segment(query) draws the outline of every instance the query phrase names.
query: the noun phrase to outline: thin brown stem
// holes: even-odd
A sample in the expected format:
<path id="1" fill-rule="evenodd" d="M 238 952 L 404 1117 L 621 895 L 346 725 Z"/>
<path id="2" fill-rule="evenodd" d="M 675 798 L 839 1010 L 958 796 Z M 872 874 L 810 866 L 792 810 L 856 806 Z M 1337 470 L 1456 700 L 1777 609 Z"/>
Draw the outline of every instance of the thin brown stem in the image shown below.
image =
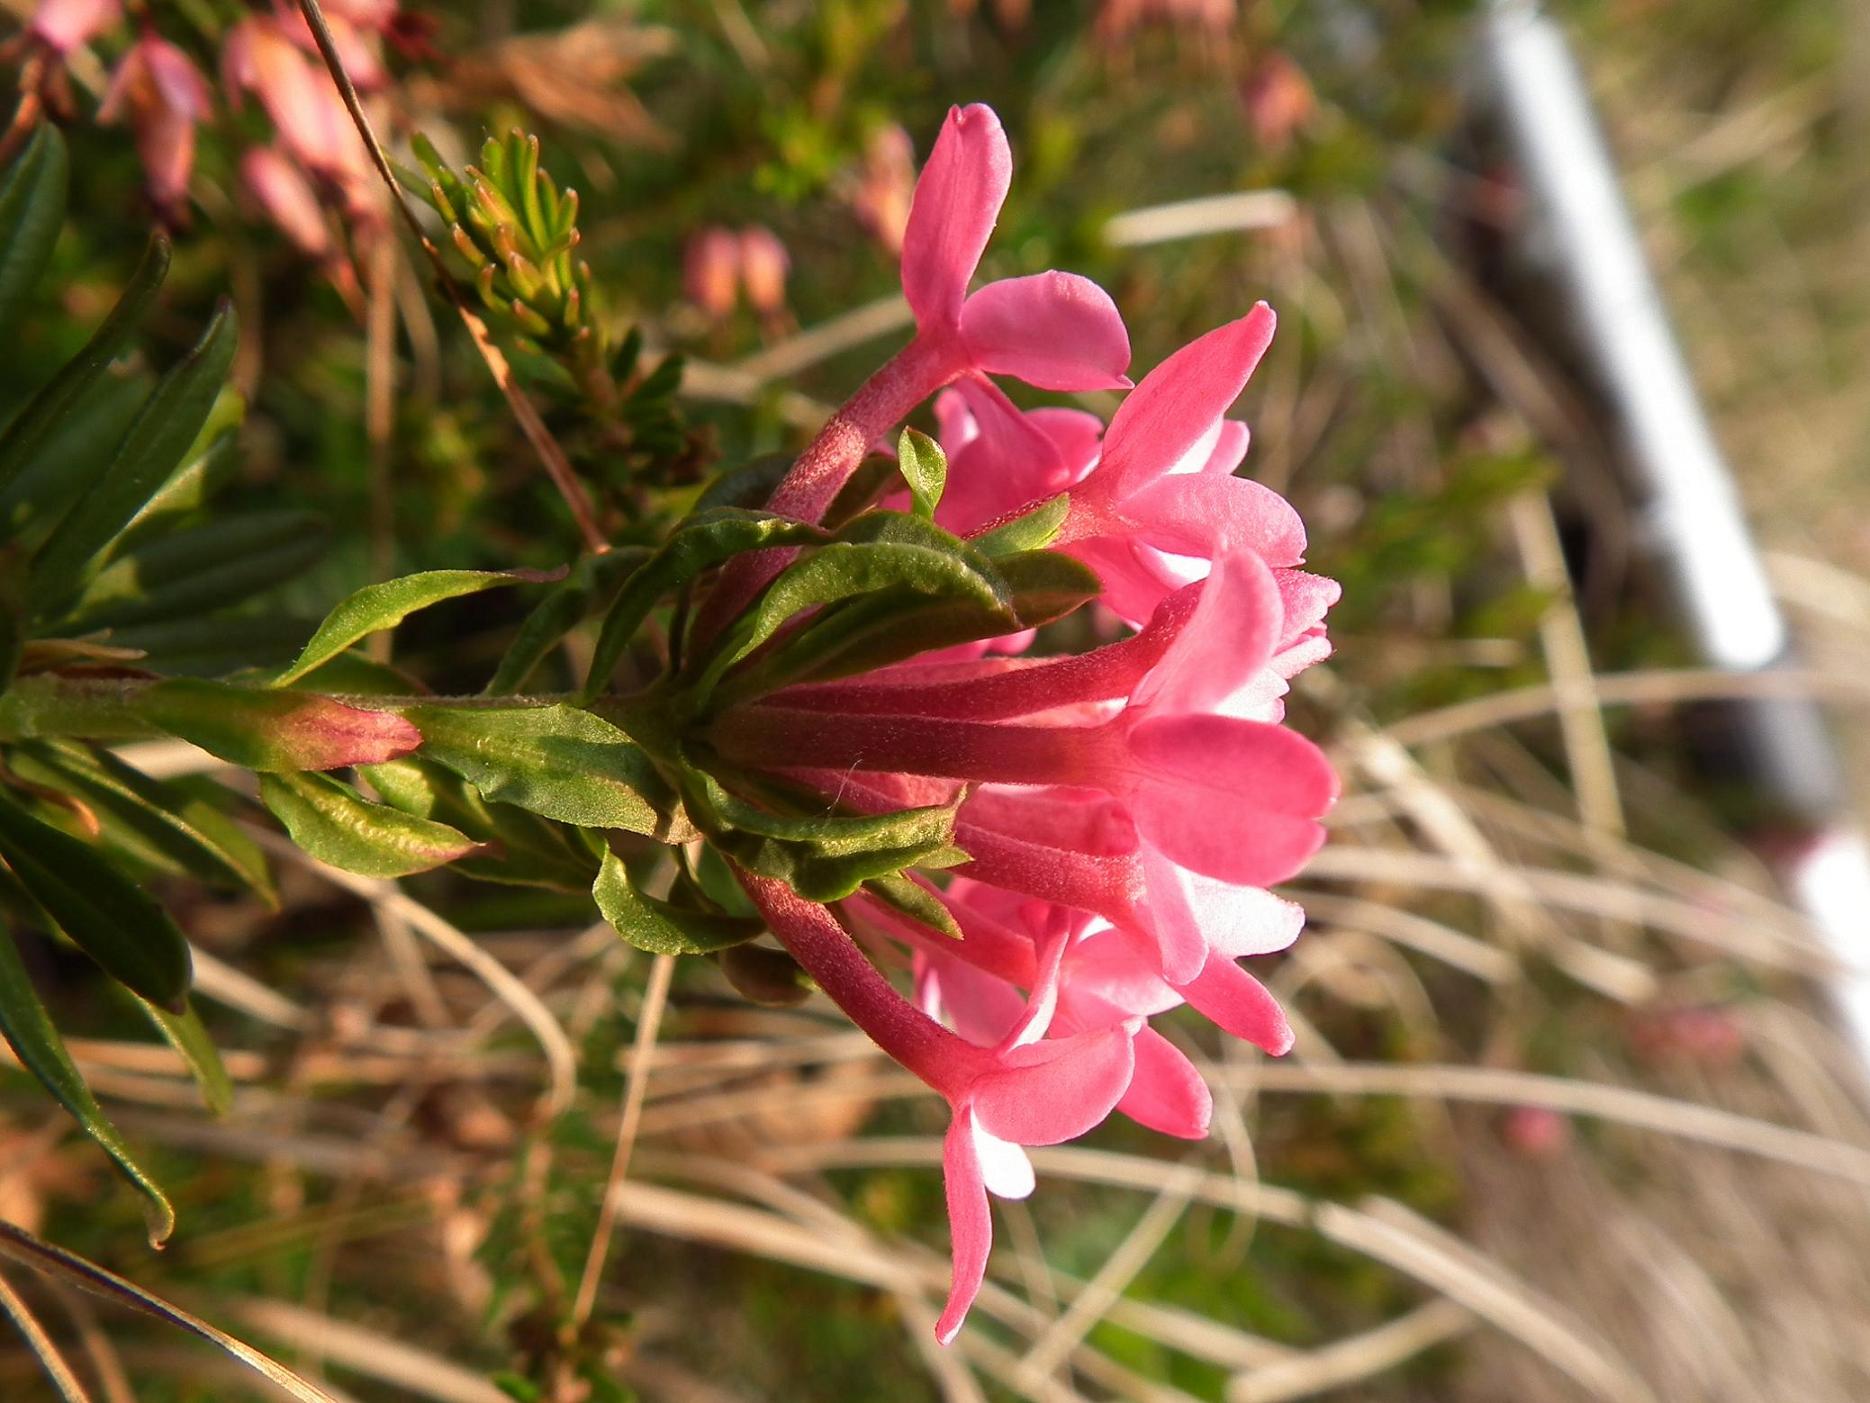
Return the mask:
<path id="1" fill-rule="evenodd" d="M 480 316 L 474 311 L 448 269 L 440 251 L 427 236 L 403 195 L 386 155 L 342 61 L 318 0 L 297 0 L 320 53 L 396 210 L 432 265 L 442 291 L 454 307 L 524 434 L 570 511 L 588 550 L 601 554 L 609 548 L 597 523 L 593 506 L 562 449 L 523 390 Z"/>

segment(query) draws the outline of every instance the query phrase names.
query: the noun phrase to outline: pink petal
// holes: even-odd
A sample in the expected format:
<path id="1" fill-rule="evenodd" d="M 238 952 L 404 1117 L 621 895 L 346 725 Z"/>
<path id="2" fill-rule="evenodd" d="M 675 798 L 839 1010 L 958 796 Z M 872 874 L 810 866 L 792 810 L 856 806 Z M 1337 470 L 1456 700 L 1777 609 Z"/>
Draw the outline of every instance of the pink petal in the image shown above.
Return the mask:
<path id="1" fill-rule="evenodd" d="M 959 958 L 925 951 L 917 954 L 917 993 L 923 1010 L 952 1028 L 955 1032 L 977 1046 L 993 1048 L 1003 1041 L 1025 1015 L 1025 1002 L 1009 983 Z"/>
<path id="2" fill-rule="evenodd" d="M 1265 986 L 1230 960 L 1214 958 L 1194 981 L 1179 987 L 1189 1003 L 1221 1028 L 1275 1055 L 1283 1055 L 1293 1045 L 1293 1033 L 1282 1010 Z"/>
<path id="3" fill-rule="evenodd" d="M 952 459 L 979 435 L 979 428 L 969 407 L 959 390 L 951 387 L 938 392 L 933 402 L 933 411 L 937 426 L 937 438 L 945 453 Z"/>
<path id="4" fill-rule="evenodd" d="M 1104 423 L 1097 415 L 1082 410 L 1048 406 L 1028 411 L 1027 416 L 1053 443 L 1067 469 L 1067 486 L 1080 480 L 1095 467 L 1101 448 Z"/>
<path id="5" fill-rule="evenodd" d="M 973 1113 L 965 1107 L 958 1110 L 944 1139 L 943 1158 L 944 1188 L 950 1224 L 953 1262 L 951 1292 L 935 1330 L 937 1340 L 945 1346 L 956 1336 L 983 1282 L 992 1238 L 991 1216 L 973 1135 Z"/>
<path id="6" fill-rule="evenodd" d="M 1038 1043 L 1010 1050 L 1002 1060 L 1006 1069 L 981 1075 L 970 1088 L 969 1101 L 982 1125 L 997 1137 L 1023 1145 L 1051 1145 L 1077 1137 L 1100 1123 L 1114 1107 L 1129 1082 L 1133 1067 L 1132 1034 L 1127 1026 Z"/>
<path id="7" fill-rule="evenodd" d="M 1135 1038 L 1135 1068 L 1132 1081 L 1116 1109 L 1149 1129 L 1180 1138 L 1201 1139 L 1207 1135 L 1212 1111 L 1212 1095 L 1195 1067 L 1181 1051 L 1153 1029 L 1144 1029 Z"/>
<path id="8" fill-rule="evenodd" d="M 1337 795 L 1337 778 L 1321 751 L 1312 742 L 1279 726 L 1216 715 L 1186 715 L 1144 719 L 1129 730 L 1129 756 L 1142 772 L 1128 803 L 1141 834 L 1177 864 L 1214 878 L 1256 886 L 1270 885 L 1290 878 L 1322 843 L 1325 835 L 1317 821 Z"/>
<path id="9" fill-rule="evenodd" d="M 1102 489 L 1119 499 L 1167 471 L 1201 440 L 1234 402 L 1272 339 L 1275 322 L 1271 309 L 1261 302 L 1245 317 L 1210 332 L 1181 349 L 1150 372 L 1120 406 L 1106 434 L 1103 460 L 1097 475 Z"/>
<path id="10" fill-rule="evenodd" d="M 1122 501 L 1120 513 L 1150 545 L 1167 552 L 1210 558 L 1229 547 L 1252 549 L 1273 566 L 1289 566 L 1302 560 L 1306 546 L 1304 526 L 1296 511 L 1278 494 L 1251 479 L 1220 475 L 1192 474 L 1162 477 L 1139 487 Z"/>
<path id="11" fill-rule="evenodd" d="M 1232 475 L 1244 460 L 1251 440 L 1248 425 L 1241 420 L 1222 420 L 1220 432 L 1207 459 L 1198 470 L 1205 474 Z"/>
<path id="12" fill-rule="evenodd" d="M 1038 388 L 1065 392 L 1127 387 L 1130 383 L 1124 372 L 1130 361 L 1129 337 L 1114 303 L 1103 289 L 1079 275 L 1052 271 L 991 283 L 967 299 L 961 311 L 961 332 L 977 368 L 989 373 L 1010 375 Z"/>
<path id="13" fill-rule="evenodd" d="M 983 252 L 1010 184 L 1012 166 L 1010 149 L 997 115 L 982 104 L 951 108 L 918 181 L 903 239 L 902 278 L 904 293 L 920 325 L 957 326 L 966 289 Z"/>
<path id="14" fill-rule="evenodd" d="M 1135 625 L 1150 617 L 1159 605 L 1187 582 L 1177 579 L 1165 565 L 1166 557 L 1140 540 L 1120 535 L 1099 535 L 1073 541 L 1063 549 L 1096 573 L 1101 587 L 1100 602 L 1127 623 Z"/>
<path id="15" fill-rule="evenodd" d="M 956 534 L 967 535 L 1041 498 L 1050 497 L 1069 485 L 1069 472 L 1053 441 L 1013 405 L 997 387 L 982 377 L 969 376 L 956 386 L 970 408 L 978 434 L 951 458 L 947 489 L 937 511 L 937 522 Z"/>
<path id="16" fill-rule="evenodd" d="M 1270 953 L 1290 947 L 1305 923 L 1303 909 L 1258 887 L 1208 877 L 1180 866 L 1147 846 L 1143 854 L 1148 904 L 1160 923 L 1178 928 L 1190 926 L 1199 932 L 1203 950 L 1228 959 Z M 1185 964 L 1168 974 L 1171 980 L 1189 980 L 1199 968 L 1199 962 L 1192 968 Z"/>
<path id="17" fill-rule="evenodd" d="M 207 116 L 211 105 L 210 91 L 204 78 L 193 62 L 180 48 L 159 38 L 147 36 L 137 41 L 149 74 L 164 104 L 181 116 L 196 120 Z"/>
<path id="18" fill-rule="evenodd" d="M 1281 647 L 1288 646 L 1301 635 L 1319 625 L 1327 612 L 1341 597 L 1341 588 L 1336 581 L 1295 569 L 1279 569 L 1274 572 L 1281 594 L 1285 627 L 1281 640 Z"/>
<path id="19" fill-rule="evenodd" d="M 1260 557 L 1248 551 L 1232 551 L 1218 558 L 1201 588 L 1194 614 L 1158 663 L 1132 694 L 1131 704 L 1159 710 L 1204 711 L 1236 691 L 1265 666 L 1282 631 L 1283 611 L 1278 583 Z"/>
<path id="20" fill-rule="evenodd" d="M 1023 1147 L 991 1135 L 976 1118 L 971 1121 L 975 1152 L 985 1186 L 990 1193 L 1001 1198 L 1019 1200 L 1029 1197 L 1036 1186 L 1033 1166 Z"/>

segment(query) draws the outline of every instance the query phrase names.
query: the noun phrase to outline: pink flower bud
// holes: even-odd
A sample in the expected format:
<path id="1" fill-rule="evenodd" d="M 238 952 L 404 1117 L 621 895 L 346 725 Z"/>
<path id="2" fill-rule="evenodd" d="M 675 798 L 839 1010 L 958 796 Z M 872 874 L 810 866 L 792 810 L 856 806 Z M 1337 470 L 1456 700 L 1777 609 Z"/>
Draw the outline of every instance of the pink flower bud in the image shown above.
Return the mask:
<path id="1" fill-rule="evenodd" d="M 861 222 L 893 257 L 901 253 L 916 177 L 913 142 L 904 128 L 893 124 L 875 131 L 868 144 L 858 179 L 849 199 Z"/>
<path id="2" fill-rule="evenodd" d="M 738 256 L 740 275 L 750 304 L 758 314 L 769 317 L 783 311 L 786 305 L 786 283 L 790 262 L 786 247 L 771 230 L 760 224 L 742 230 L 739 237 Z"/>
<path id="3" fill-rule="evenodd" d="M 183 205 L 194 158 L 196 124 L 210 110 L 209 86 L 191 61 L 180 49 L 151 33 L 139 38 L 119 63 L 99 111 L 103 121 L 127 120 L 132 129 L 153 201 L 173 218 Z"/>
<path id="4" fill-rule="evenodd" d="M 320 202 L 305 174 L 275 147 L 248 148 L 241 160 L 241 178 L 270 218 L 294 245 L 311 258 L 323 260 L 333 251 L 332 231 Z"/>
<path id="5" fill-rule="evenodd" d="M 1296 133 L 1309 123 L 1316 110 L 1316 99 L 1311 85 L 1303 72 L 1291 58 L 1279 50 L 1270 50 L 1261 58 L 1243 87 L 1242 98 L 1250 123 L 1260 146 L 1273 153 L 1283 152 L 1290 144 Z"/>
<path id="6" fill-rule="evenodd" d="M 737 302 L 741 268 L 741 245 L 730 230 L 712 225 L 690 238 L 684 257 L 684 291 L 689 301 L 713 319 L 721 320 L 731 315 Z"/>
<path id="7" fill-rule="evenodd" d="M 122 0 L 42 0 L 29 26 L 30 32 L 58 54 L 64 55 L 88 43 L 104 31 L 117 25 L 122 19 Z"/>

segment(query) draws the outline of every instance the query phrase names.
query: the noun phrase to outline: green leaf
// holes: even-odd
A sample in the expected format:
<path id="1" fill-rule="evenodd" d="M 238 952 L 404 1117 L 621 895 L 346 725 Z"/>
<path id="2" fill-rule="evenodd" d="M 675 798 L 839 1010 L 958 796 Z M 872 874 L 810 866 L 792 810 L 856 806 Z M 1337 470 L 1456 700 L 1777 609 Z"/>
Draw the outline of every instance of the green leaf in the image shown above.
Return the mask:
<path id="1" fill-rule="evenodd" d="M 0 493 L 0 535 L 36 543 L 92 487 L 110 464 L 129 427 L 154 388 L 155 377 L 142 373 L 108 374 L 88 382 L 22 460 L 17 473 Z"/>
<path id="2" fill-rule="evenodd" d="M 905 428 L 898 439 L 898 469 L 909 488 L 916 516 L 932 521 L 945 489 L 948 467 L 946 456 L 937 442 L 919 430 Z"/>
<path id="3" fill-rule="evenodd" d="M 566 704 L 538 707 L 410 707 L 404 713 L 424 735 L 421 753 L 463 776 L 487 798 L 583 828 L 621 828 L 671 843 L 686 842 L 696 836 L 674 795 L 646 753 L 626 732 L 589 712 Z"/>
<path id="4" fill-rule="evenodd" d="M 275 687 L 288 685 L 367 636 L 397 626 L 407 615 L 446 600 L 518 583 L 539 583 L 555 577 L 529 571 L 435 570 L 363 587 L 342 601 L 328 614 L 292 664 L 272 682 Z"/>
<path id="5" fill-rule="evenodd" d="M 212 411 L 232 361 L 238 335 L 231 306 L 223 303 L 195 348 L 163 378 L 131 426 L 119 450 L 100 482 L 66 515 L 34 559 L 29 588 L 30 598 L 43 611 L 68 598 L 91 562 L 106 550 L 184 463 Z"/>
<path id="6" fill-rule="evenodd" d="M 21 309 L 47 264 L 64 218 L 68 180 L 68 161 L 63 138 L 51 123 L 43 121 L 0 183 L 0 326 L 16 328 Z"/>
<path id="7" fill-rule="evenodd" d="M 293 842 L 314 858 L 331 866 L 363 875 L 384 878 L 402 877 L 438 867 L 470 853 L 478 846 L 470 838 L 450 826 L 367 801 L 348 786 L 321 774 L 264 774 L 260 780 L 261 799 L 285 827 Z"/>
<path id="8" fill-rule="evenodd" d="M 692 515 L 698 515 L 717 508 L 758 509 L 764 505 L 795 462 L 794 454 L 770 453 L 755 458 L 744 464 L 721 473 L 708 483 L 695 504 Z"/>
<path id="9" fill-rule="evenodd" d="M 591 892 L 603 916 L 629 945 L 654 954 L 704 954 L 738 945 L 758 937 L 766 929 L 760 920 L 688 911 L 637 891 L 622 860 L 607 849 Z"/>
<path id="10" fill-rule="evenodd" d="M 323 555 L 330 535 L 322 519 L 312 512 L 278 511 L 226 518 L 199 527 L 173 532 L 122 553 L 89 582 L 64 627 L 69 632 L 211 612 L 233 602 L 240 602 L 280 584 L 308 568 Z"/>
<path id="11" fill-rule="evenodd" d="M 781 627 L 801 611 L 866 595 L 924 597 L 959 602 L 999 619 L 999 632 L 1013 632 L 1018 626 L 1002 592 L 1004 585 L 992 564 L 934 525 L 896 514 L 877 513 L 854 522 L 846 532 L 862 532 L 873 539 L 842 539 L 812 550 L 782 572 L 717 645 L 707 667 L 689 691 L 696 702 L 705 702 L 724 672 L 778 633 Z"/>
<path id="12" fill-rule="evenodd" d="M 659 600 L 706 570 L 721 565 L 733 557 L 754 550 L 807 544 L 826 538 L 819 528 L 767 513 L 730 508 L 714 508 L 690 518 L 678 526 L 668 541 L 629 577 L 606 618 L 596 646 L 582 699 L 589 700 L 602 690 L 632 639 Z"/>
<path id="13" fill-rule="evenodd" d="M 161 1188 L 139 1164 L 86 1085 L 30 981 L 12 937 L 0 931 L 0 1030 L 22 1064 L 78 1122 L 88 1136 L 114 1161 L 126 1179 L 144 1195 L 151 1246 L 160 1247 L 174 1231 L 175 1214 Z"/>
<path id="14" fill-rule="evenodd" d="M 81 800 L 99 820 L 104 838 L 151 867 L 218 885 L 250 888 L 276 909 L 278 899 L 261 849 L 211 801 L 182 782 L 155 780 L 107 752 L 71 742 L 22 742 L 9 753 L 10 765 L 21 778 L 65 792 Z"/>
<path id="15" fill-rule="evenodd" d="M 419 730 L 393 711 L 361 708 L 318 695 L 251 688 L 203 680 L 179 678 L 154 683 L 137 694 L 131 709 L 144 720 L 228 762 L 250 770 L 274 772 L 313 771 L 382 762 L 413 750 L 422 740 Z"/>
<path id="16" fill-rule="evenodd" d="M 92 388 L 143 322 L 166 275 L 170 258 L 170 244 L 160 233 L 152 237 L 123 294 L 77 355 L 60 369 L 9 425 L 0 440 L 0 487 L 10 494 L 17 480 L 30 471 L 37 476 L 40 451 L 50 435 L 67 425 L 76 406 L 89 405 Z"/>
<path id="17" fill-rule="evenodd" d="M 218 1051 L 192 1003 L 186 1003 L 181 1014 L 174 1013 L 139 998 L 140 1003 L 165 1039 L 183 1059 L 195 1080 L 204 1105 L 213 1115 L 226 1115 L 232 1108 L 233 1085 Z"/>
<path id="18" fill-rule="evenodd" d="M 265 614 L 201 617 L 123 626 L 113 630 L 111 644 L 144 651 L 148 668 L 173 676 L 216 677 L 253 667 L 278 666 L 293 655 L 315 625 L 311 619 Z"/>
<path id="19" fill-rule="evenodd" d="M 956 940 L 964 939 L 963 932 L 946 906 L 927 888 L 902 872 L 867 879 L 863 889 L 880 901 L 937 933 Z"/>
<path id="20" fill-rule="evenodd" d="M 1022 552 L 1041 550 L 1054 541 L 1069 515 L 1070 504 L 1068 494 L 1061 494 L 1037 507 L 976 536 L 970 537 L 970 543 L 988 556 L 998 558 Z"/>
<path id="21" fill-rule="evenodd" d="M 598 555 L 586 555 L 575 563 L 566 579 L 553 588 L 522 624 L 496 672 L 484 690 L 486 695 L 509 695 L 521 691 L 547 653 L 588 616 L 601 609 L 607 611 L 630 574 L 647 560 L 651 552 L 641 547 L 626 547 Z"/>
<path id="22" fill-rule="evenodd" d="M 180 1008 L 190 985 L 191 963 L 187 941 L 163 908 L 108 862 L 96 848 L 37 819 L 6 798 L 0 796 L 0 852 L 22 886 L 59 928 L 109 975 L 146 1000 L 171 1009 Z"/>
<path id="23" fill-rule="evenodd" d="M 748 943 L 722 950 L 719 957 L 721 970 L 734 989 L 750 1001 L 764 1006 L 779 1007 L 795 1006 L 808 998 L 814 986 L 799 965 L 788 953 Z"/>
<path id="24" fill-rule="evenodd" d="M 938 848 L 952 841 L 954 819 L 961 797 L 948 804 L 917 807 L 880 814 L 809 813 L 794 815 L 779 814 L 734 795 L 704 770 L 690 769 L 684 777 L 685 798 L 699 823 L 705 814 L 707 831 L 718 834 L 731 830 L 798 843 L 825 857 L 843 857 L 874 850 L 913 847 Z"/>

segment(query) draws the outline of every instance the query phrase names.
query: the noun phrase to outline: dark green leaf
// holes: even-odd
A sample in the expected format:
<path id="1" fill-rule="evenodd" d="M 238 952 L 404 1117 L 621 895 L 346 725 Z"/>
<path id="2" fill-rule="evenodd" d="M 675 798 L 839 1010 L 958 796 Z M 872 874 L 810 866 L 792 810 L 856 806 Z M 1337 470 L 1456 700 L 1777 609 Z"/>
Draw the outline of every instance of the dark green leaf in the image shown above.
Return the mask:
<path id="1" fill-rule="evenodd" d="M 801 545 L 825 539 L 825 533 L 816 527 L 766 513 L 718 507 L 684 521 L 659 551 L 632 573 L 604 621 L 585 688 L 585 700 L 600 692 L 652 608 L 667 594 L 694 579 L 697 575 L 738 555 L 760 549 Z"/>
<path id="2" fill-rule="evenodd" d="M 155 781 L 111 753 L 72 742 L 44 741 L 18 744 L 8 756 L 13 770 L 23 779 L 68 793 L 81 800 L 99 820 L 105 838 L 147 865 L 175 874 L 187 874 L 207 883 L 250 888 L 275 907 L 278 900 L 261 850 L 227 815 L 185 781 Z"/>
<path id="3" fill-rule="evenodd" d="M 316 859 L 334 867 L 372 877 L 393 878 L 429 870 L 471 853 L 477 844 L 453 827 L 366 800 L 344 784 L 320 774 L 261 775 L 261 799 L 281 822 L 296 845 Z"/>
<path id="4" fill-rule="evenodd" d="M 0 535 L 22 538 L 30 549 L 96 483 L 112 460 L 129 427 L 154 388 L 154 376 L 138 374 L 108 374 L 88 382 L 22 461 L 18 472 L 0 493 Z"/>
<path id="5" fill-rule="evenodd" d="M 33 987 L 11 936 L 0 930 L 0 1030 L 23 1065 L 79 1123 L 87 1135 L 111 1157 L 127 1180 L 145 1196 L 150 1244 L 160 1247 L 174 1230 L 174 1212 L 162 1190 L 136 1160 L 103 1111 L 83 1079 Z"/>
<path id="6" fill-rule="evenodd" d="M 551 819 L 587 828 L 621 828 L 673 843 L 687 841 L 695 835 L 674 796 L 645 752 L 621 729 L 585 710 L 557 703 L 546 707 L 411 707 L 405 713 L 423 735 L 422 755 L 441 763 L 470 781 L 487 799 L 507 803 Z"/>
<path id="7" fill-rule="evenodd" d="M 251 667 L 278 666 L 293 654 L 315 626 L 311 619 L 273 615 L 238 615 L 230 617 L 215 616 L 124 626 L 113 631 L 111 643 L 147 653 L 146 666 L 166 674 L 193 677 L 217 677 Z"/>
<path id="8" fill-rule="evenodd" d="M 0 183 L 0 327 L 15 328 L 23 305 L 48 262 L 65 214 L 68 176 L 68 162 L 63 138 L 53 124 L 43 121 Z"/>
<path id="9" fill-rule="evenodd" d="M 145 999 L 168 1008 L 180 1008 L 190 983 L 191 963 L 187 941 L 163 908 L 114 867 L 96 848 L 37 819 L 6 798 L 0 796 L 0 852 L 23 887 L 61 930 L 108 974 Z"/>
<path id="10" fill-rule="evenodd" d="M 295 661 L 272 682 L 276 686 L 286 686 L 367 636 L 396 626 L 409 614 L 446 600 L 518 583 L 538 583 L 550 577 L 529 571 L 433 570 L 361 588 L 337 605 L 320 625 Z"/>
<path id="11" fill-rule="evenodd" d="M 932 521 L 945 489 L 948 467 L 946 456 L 937 442 L 919 430 L 905 428 L 898 439 L 898 468 L 911 493 L 915 515 Z"/>
<path id="12" fill-rule="evenodd" d="M 109 546 L 185 462 L 219 397 L 236 347 L 237 334 L 232 307 L 223 303 L 195 348 L 165 376 L 141 410 L 100 482 L 62 520 L 33 561 L 30 596 L 42 610 L 59 604 L 70 595 L 88 566 Z"/>
<path id="13" fill-rule="evenodd" d="M 963 932 L 946 906 L 926 887 L 903 873 L 894 873 L 871 878 L 864 883 L 864 890 L 880 901 L 937 933 L 956 940 L 964 939 Z"/>
<path id="14" fill-rule="evenodd" d="M 745 464 L 721 473 L 710 482 L 695 503 L 692 515 L 698 515 L 717 508 L 757 509 L 764 506 L 795 461 L 792 454 L 770 453 L 753 459 Z"/>
<path id="15" fill-rule="evenodd" d="M 810 996 L 813 985 L 795 960 L 783 950 L 776 950 L 749 943 L 722 950 L 719 957 L 722 972 L 737 992 L 754 1003 L 776 1007 L 796 1006 Z"/>
<path id="16" fill-rule="evenodd" d="M 606 849 L 592 893 L 602 915 L 628 944 L 654 954 L 704 954 L 741 944 L 762 934 L 765 926 L 758 920 L 688 911 L 637 891 L 622 860 Z"/>
<path id="17" fill-rule="evenodd" d="M 385 761 L 413 750 L 422 740 L 418 730 L 395 712 L 348 705 L 323 696 L 286 691 L 263 690 L 195 679 L 168 679 L 145 688 L 134 700 L 133 711 L 154 726 L 245 769 L 280 772 L 322 770 Z"/>
<path id="18" fill-rule="evenodd" d="M 121 554 L 89 582 L 64 628 L 70 632 L 205 613 L 250 598 L 302 572 L 323 555 L 329 534 L 321 518 L 307 512 L 282 511 L 227 518 L 198 527 L 172 532 Z"/>
<path id="19" fill-rule="evenodd" d="M 576 626 L 593 613 L 610 608 L 628 576 L 648 559 L 650 553 L 646 548 L 629 547 L 580 558 L 566 579 L 553 588 L 523 623 L 484 693 L 488 695 L 508 695 L 521 691 L 542 659 Z"/>
<path id="20" fill-rule="evenodd" d="M 17 480 L 30 469 L 37 476 L 40 450 L 52 433 L 63 429 L 77 406 L 90 404 L 90 390 L 115 357 L 120 354 L 145 317 L 168 270 L 171 248 L 165 236 L 155 234 L 119 300 L 76 357 L 61 368 L 10 424 L 0 440 L 0 486 L 10 493 Z"/>

